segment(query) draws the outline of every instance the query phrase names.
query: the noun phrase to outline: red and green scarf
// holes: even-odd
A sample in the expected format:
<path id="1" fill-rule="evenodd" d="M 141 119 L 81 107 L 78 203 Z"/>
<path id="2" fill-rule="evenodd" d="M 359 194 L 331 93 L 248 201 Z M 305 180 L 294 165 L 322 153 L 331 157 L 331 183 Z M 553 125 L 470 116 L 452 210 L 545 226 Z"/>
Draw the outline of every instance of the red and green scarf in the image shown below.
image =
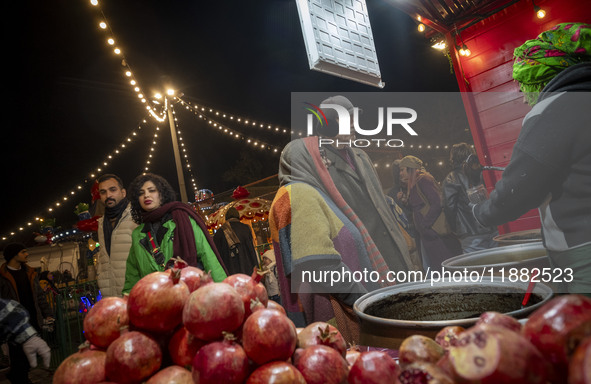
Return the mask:
<path id="1" fill-rule="evenodd" d="M 536 39 L 527 41 L 522 45 L 515 49 L 514 54 L 515 60 L 513 66 L 513 78 L 519 82 L 520 89 L 525 93 L 528 102 L 531 106 L 537 102 L 538 95 L 549 81 L 566 68 L 585 61 L 591 61 L 591 24 L 581 23 L 562 23 L 547 31 L 541 33 Z"/>

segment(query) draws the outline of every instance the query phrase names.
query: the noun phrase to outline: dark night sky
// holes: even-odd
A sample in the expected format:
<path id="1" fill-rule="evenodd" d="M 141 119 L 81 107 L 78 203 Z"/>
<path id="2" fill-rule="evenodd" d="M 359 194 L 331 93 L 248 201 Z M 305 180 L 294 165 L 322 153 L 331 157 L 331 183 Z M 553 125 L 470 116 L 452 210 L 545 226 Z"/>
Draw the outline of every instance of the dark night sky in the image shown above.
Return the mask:
<path id="1" fill-rule="evenodd" d="M 416 31 L 415 22 L 383 0 L 367 0 L 382 77 L 387 86 L 382 90 L 309 69 L 295 0 L 222 1 L 202 1 L 104 0 L 100 7 L 145 94 L 168 83 L 185 94 L 183 100 L 212 107 L 230 114 L 285 127 L 289 127 L 291 92 L 442 92 L 458 90 L 455 76 L 450 73 L 447 57 L 429 47 L 429 40 Z M 2 218 L 0 222 L 0 236 L 18 228 L 37 215 L 58 217 L 58 225 L 67 226 L 77 221 L 72 211 L 74 202 L 90 202 L 90 183 L 83 184 L 111 151 L 124 141 L 148 114 L 124 76 L 120 61 L 105 42 L 106 34 L 97 28 L 99 11 L 84 0 L 56 0 L 37 2 L 10 2 L 5 5 L 5 16 L 18 21 L 5 37 L 4 62 L 9 64 L 4 76 L 8 84 L 9 102 L 2 143 Z M 244 145 L 218 133 L 178 105 L 177 118 L 199 186 L 218 193 L 236 187 L 222 181 L 221 174 L 235 164 Z M 142 172 L 155 124 L 150 120 L 139 132 L 139 137 L 105 170 L 122 175 L 126 184 Z M 167 124 L 161 124 L 160 156 L 151 170 L 172 181 L 176 179 Z M 271 135 L 255 128 L 237 128 L 247 135 L 283 147 L 290 135 Z M 77 185 L 84 188 L 52 215 L 46 211 Z M 277 171 L 278 155 L 259 153 L 268 176 Z"/>

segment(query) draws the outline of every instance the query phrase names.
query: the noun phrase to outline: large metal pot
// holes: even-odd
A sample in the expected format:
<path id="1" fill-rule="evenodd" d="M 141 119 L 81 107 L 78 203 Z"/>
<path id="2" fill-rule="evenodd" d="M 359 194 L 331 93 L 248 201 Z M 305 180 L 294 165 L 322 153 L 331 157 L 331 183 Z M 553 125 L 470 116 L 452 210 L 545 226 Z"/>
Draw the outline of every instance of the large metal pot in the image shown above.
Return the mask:
<path id="1" fill-rule="evenodd" d="M 542 269 L 550 267 L 550 262 L 546 250 L 541 242 L 535 242 L 537 243 L 510 245 L 512 246 L 497 247 L 480 251 L 473 252 L 453 257 L 444 261 L 441 266 L 452 271 L 467 269 L 469 271 L 486 271 L 486 274 L 490 275 L 503 276 L 508 277 L 512 268 L 517 268 L 521 274 L 521 269 L 525 268 L 531 273 L 534 268 Z"/>
<path id="2" fill-rule="evenodd" d="M 360 320 L 360 345 L 397 349 L 405 338 L 415 334 L 419 334 L 434 338 L 444 326 L 458 325 L 467 328 L 475 324 L 481 313 L 488 311 L 495 311 L 508 314 L 516 318 L 524 318 L 552 297 L 552 289 L 543 283 L 536 284 L 529 302 L 525 308 L 520 307 L 527 288 L 527 283 L 513 283 L 485 277 L 481 282 L 460 282 L 452 281 L 432 283 L 431 281 L 399 284 L 367 293 L 356 301 L 353 308 Z"/>
<path id="3" fill-rule="evenodd" d="M 492 239 L 497 242 L 499 246 L 508 246 L 518 244 L 523 244 L 539 242 L 542 240 L 541 229 L 533 229 L 531 230 L 527 230 L 508 233 L 496 236 Z"/>

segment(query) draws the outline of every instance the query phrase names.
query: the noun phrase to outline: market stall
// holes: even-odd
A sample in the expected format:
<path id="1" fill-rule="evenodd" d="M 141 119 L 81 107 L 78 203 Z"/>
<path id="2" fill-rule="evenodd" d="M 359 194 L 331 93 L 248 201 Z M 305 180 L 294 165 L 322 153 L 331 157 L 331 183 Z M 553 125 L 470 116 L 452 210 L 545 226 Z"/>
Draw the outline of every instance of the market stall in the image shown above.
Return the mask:
<path id="1" fill-rule="evenodd" d="M 27 249 L 29 252 L 28 265 L 34 268 L 40 268 L 41 271 L 59 271 L 62 275 L 65 274 L 75 279 L 78 274 L 78 261 L 80 257 L 80 245 L 76 242 L 66 242 L 62 243 L 38 246 Z"/>
<path id="2" fill-rule="evenodd" d="M 270 233 L 268 222 L 268 217 L 269 211 L 272 201 L 260 198 L 243 198 L 234 201 L 222 207 L 207 217 L 206 223 L 210 231 L 214 233 L 224 224 L 226 212 L 232 207 L 236 208 L 240 215 L 240 221 L 245 224 L 249 225 L 253 230 L 255 243 L 256 247 L 269 243 Z"/>

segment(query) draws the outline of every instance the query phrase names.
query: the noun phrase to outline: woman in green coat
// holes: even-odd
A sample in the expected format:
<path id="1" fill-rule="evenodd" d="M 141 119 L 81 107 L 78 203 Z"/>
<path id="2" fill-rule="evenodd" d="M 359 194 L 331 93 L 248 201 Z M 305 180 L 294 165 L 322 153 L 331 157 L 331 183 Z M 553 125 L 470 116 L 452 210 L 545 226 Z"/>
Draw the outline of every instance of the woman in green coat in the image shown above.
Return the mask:
<path id="1" fill-rule="evenodd" d="M 217 282 L 222 281 L 228 275 L 210 235 L 202 219 L 191 206 L 176 200 L 176 194 L 170 185 L 165 179 L 158 175 L 147 173 L 135 178 L 128 189 L 130 196 L 132 219 L 140 225 L 132 232 L 132 243 L 126 265 L 126 273 L 123 293 L 129 293 L 134 284 L 143 277 L 155 271 L 163 271 L 171 267 L 173 257 L 179 257 L 191 265 L 211 273 L 213 280 Z"/>

